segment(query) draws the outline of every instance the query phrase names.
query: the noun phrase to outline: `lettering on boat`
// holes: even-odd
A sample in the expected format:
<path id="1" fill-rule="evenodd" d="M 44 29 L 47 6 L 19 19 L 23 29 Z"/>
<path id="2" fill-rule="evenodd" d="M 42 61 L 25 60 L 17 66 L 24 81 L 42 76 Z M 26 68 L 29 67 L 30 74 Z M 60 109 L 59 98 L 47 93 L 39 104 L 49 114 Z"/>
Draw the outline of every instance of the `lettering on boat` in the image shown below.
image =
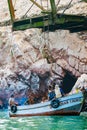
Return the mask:
<path id="1" fill-rule="evenodd" d="M 60 105 L 64 105 L 69 103 L 80 102 L 81 100 L 81 98 L 75 98 L 71 99 L 63 101 L 60 102 Z"/>

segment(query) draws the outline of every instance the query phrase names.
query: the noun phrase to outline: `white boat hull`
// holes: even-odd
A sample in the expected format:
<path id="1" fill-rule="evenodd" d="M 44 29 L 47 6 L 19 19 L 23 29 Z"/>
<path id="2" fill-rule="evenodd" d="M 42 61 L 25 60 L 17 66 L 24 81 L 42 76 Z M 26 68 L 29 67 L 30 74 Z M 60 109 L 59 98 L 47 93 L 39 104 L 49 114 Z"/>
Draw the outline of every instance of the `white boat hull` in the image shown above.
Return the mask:
<path id="1" fill-rule="evenodd" d="M 51 103 L 52 105 L 52 101 L 49 101 L 41 103 L 30 105 L 17 106 L 17 110 L 14 114 L 14 112 L 11 112 L 11 108 L 9 106 L 9 113 L 10 117 L 14 117 L 27 116 L 38 116 L 42 115 L 40 116 L 49 115 L 79 115 L 82 108 L 83 102 L 83 100 L 84 98 L 82 93 L 77 93 L 79 94 L 76 94 L 60 98 L 58 98 L 59 103 L 58 107 L 54 108 L 55 107 L 52 107 Z"/>

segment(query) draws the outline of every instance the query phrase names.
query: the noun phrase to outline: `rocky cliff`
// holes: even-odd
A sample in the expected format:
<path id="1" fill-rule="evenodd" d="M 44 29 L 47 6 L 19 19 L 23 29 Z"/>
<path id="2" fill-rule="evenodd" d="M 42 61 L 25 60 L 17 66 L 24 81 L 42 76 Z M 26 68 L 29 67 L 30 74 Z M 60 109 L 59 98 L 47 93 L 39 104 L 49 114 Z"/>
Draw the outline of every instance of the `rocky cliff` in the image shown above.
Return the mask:
<path id="1" fill-rule="evenodd" d="M 12 26 L 5 26 L 5 22 L 3 21 L 8 21 L 11 19 L 10 18 L 7 1 L 3 0 L 4 1 L 0 1 L 0 55 L 0 97 L 1 101 L 5 100 L 4 97 L 8 99 L 11 93 L 15 93 L 15 97 L 18 99 L 26 95 L 31 96 L 37 93 L 35 96 L 37 95 L 36 99 L 39 100 L 45 96 L 46 98 L 47 94 L 48 86 L 49 84 L 54 82 L 62 84 L 62 86 L 65 92 L 66 93 L 71 92 L 70 91 L 75 83 L 77 78 L 82 74 L 87 72 L 87 32 L 71 33 L 67 30 L 58 30 L 54 32 L 45 33 L 43 32 L 39 29 L 28 29 L 24 31 L 22 31 L 12 32 Z M 77 14 L 86 16 L 87 14 L 87 3 L 84 2 L 79 0 L 74 0 L 71 4 L 71 6 L 63 13 L 72 14 Z M 27 10 L 28 10 L 31 3 L 29 1 L 25 0 L 19 0 L 18 3 L 14 3 L 16 16 L 17 20 L 25 15 Z M 63 12 L 64 9 L 70 1 L 68 0 L 65 2 L 62 0 L 61 1 L 58 6 L 58 12 Z M 38 14 L 40 13 L 40 9 L 39 9 L 35 6 L 33 6 L 31 11 L 28 12 L 27 17 L 32 15 L 34 14 Z M 46 6 L 45 5 L 47 1 L 45 0 L 44 0 L 42 5 Z M 56 5 L 57 3 L 59 1 L 56 1 Z M 43 93 L 42 95 L 39 93 Z M 5 104 L 7 103 L 6 101 Z"/>

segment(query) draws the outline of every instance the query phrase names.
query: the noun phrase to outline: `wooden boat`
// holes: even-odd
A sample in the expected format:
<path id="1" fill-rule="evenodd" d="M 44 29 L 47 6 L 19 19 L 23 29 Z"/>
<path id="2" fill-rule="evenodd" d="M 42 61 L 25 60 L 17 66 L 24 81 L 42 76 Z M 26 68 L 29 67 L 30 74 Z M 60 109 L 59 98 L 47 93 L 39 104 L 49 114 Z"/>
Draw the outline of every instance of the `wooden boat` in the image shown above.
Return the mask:
<path id="1" fill-rule="evenodd" d="M 81 111 L 83 105 L 84 99 L 84 95 L 81 91 L 80 93 L 75 94 L 59 98 L 54 99 L 50 101 L 43 102 L 31 105 L 26 105 L 18 106 L 12 105 L 14 106 L 9 107 L 9 116 L 12 117 L 17 117 L 32 116 L 43 116 L 47 115 L 45 116 L 56 115 L 79 115 Z"/>

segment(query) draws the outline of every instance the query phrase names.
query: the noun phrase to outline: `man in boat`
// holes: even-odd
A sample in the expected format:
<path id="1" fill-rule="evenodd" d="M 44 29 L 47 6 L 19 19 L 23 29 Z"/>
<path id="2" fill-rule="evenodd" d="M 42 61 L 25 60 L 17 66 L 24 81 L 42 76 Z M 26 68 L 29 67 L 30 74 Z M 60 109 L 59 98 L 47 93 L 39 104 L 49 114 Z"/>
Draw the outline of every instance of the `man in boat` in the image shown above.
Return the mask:
<path id="1" fill-rule="evenodd" d="M 60 86 L 61 85 L 57 84 L 55 86 L 55 90 L 56 98 L 65 96 L 65 94 L 63 90 Z"/>
<path id="2" fill-rule="evenodd" d="M 58 84 L 55 85 L 55 90 L 56 98 L 62 97 L 62 95 Z"/>
<path id="3" fill-rule="evenodd" d="M 56 95 L 54 90 L 51 85 L 50 87 L 49 85 L 48 96 L 48 100 L 53 100 L 51 99 L 55 98 Z"/>
<path id="4" fill-rule="evenodd" d="M 16 103 L 15 101 L 13 93 L 9 99 L 9 106 L 16 105 L 18 105 L 17 101 Z"/>

